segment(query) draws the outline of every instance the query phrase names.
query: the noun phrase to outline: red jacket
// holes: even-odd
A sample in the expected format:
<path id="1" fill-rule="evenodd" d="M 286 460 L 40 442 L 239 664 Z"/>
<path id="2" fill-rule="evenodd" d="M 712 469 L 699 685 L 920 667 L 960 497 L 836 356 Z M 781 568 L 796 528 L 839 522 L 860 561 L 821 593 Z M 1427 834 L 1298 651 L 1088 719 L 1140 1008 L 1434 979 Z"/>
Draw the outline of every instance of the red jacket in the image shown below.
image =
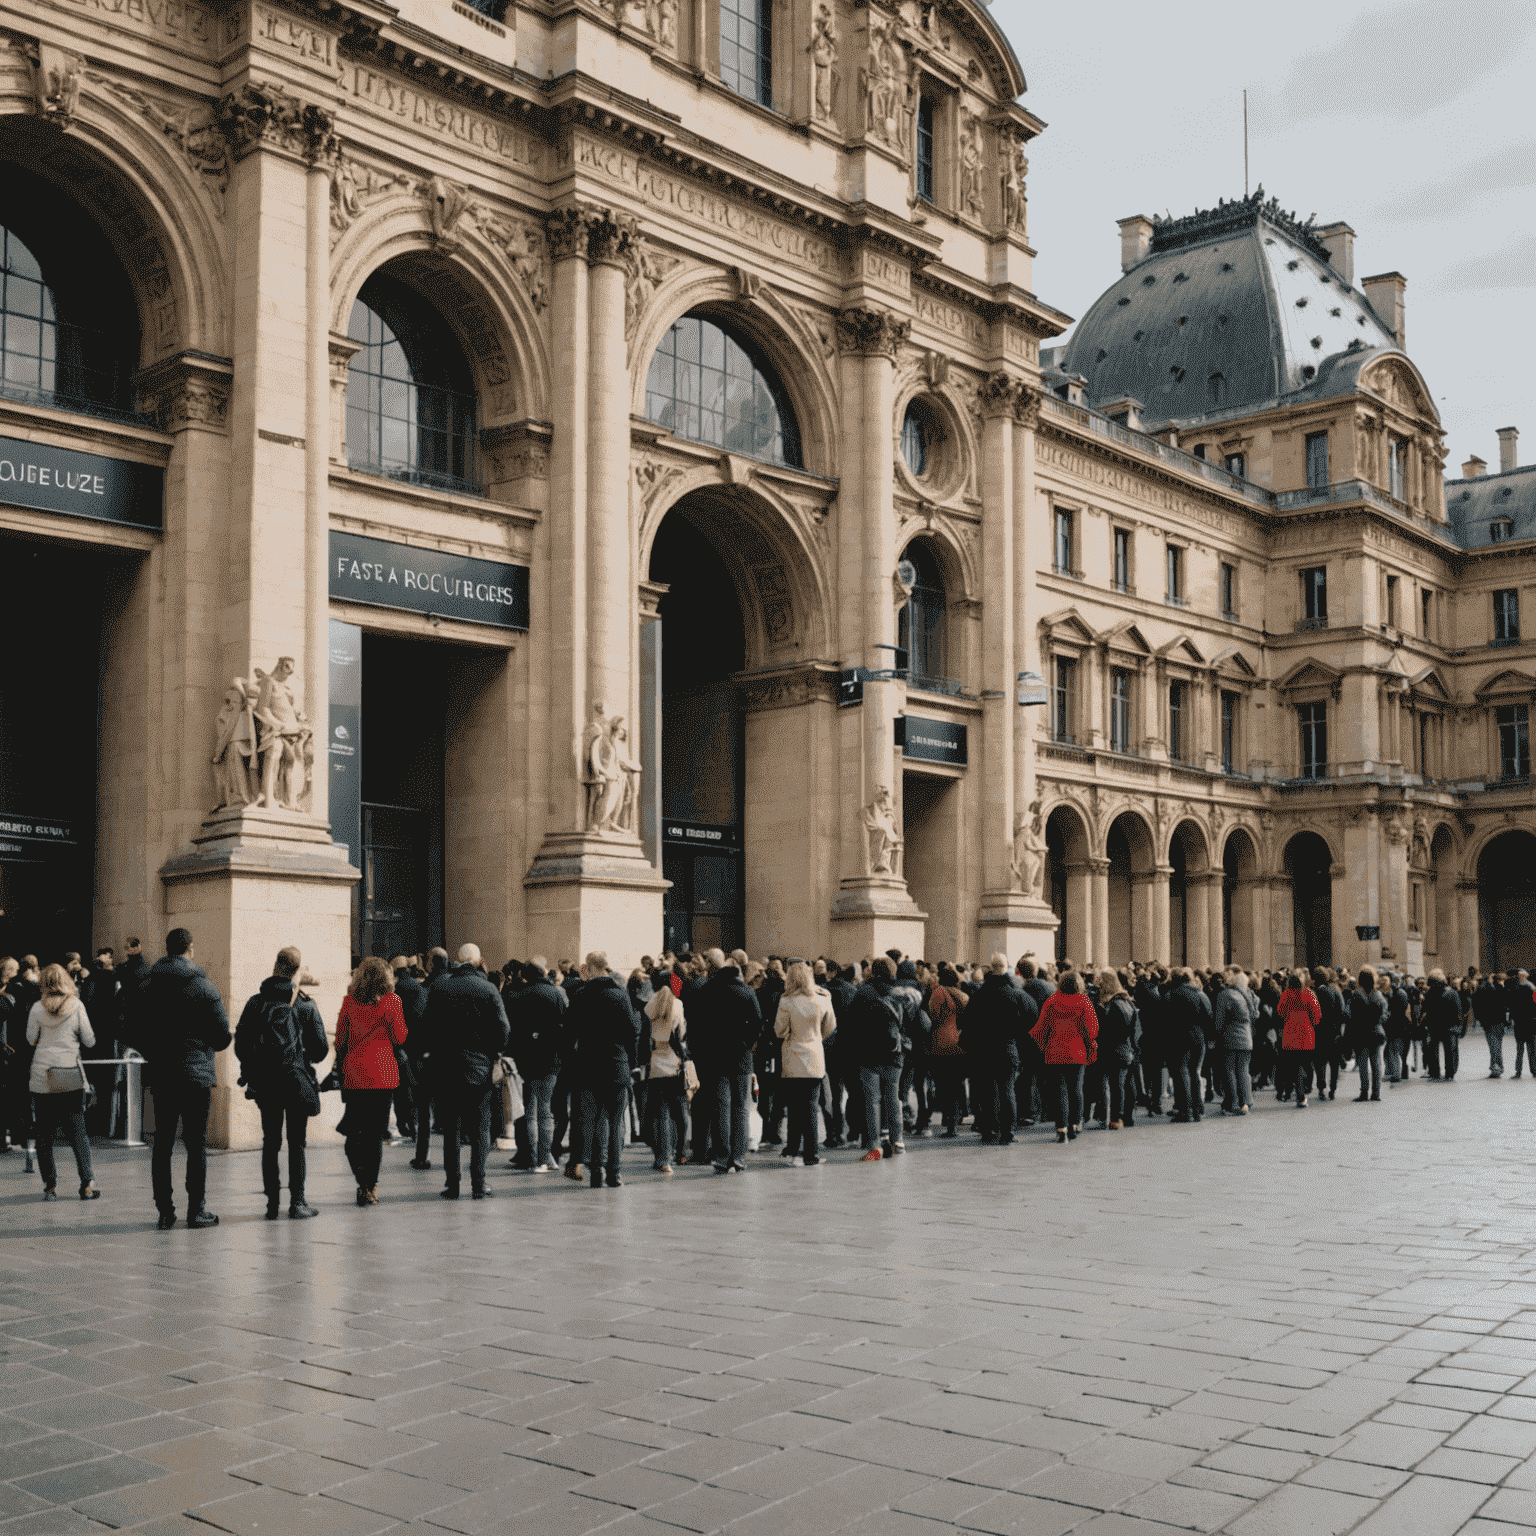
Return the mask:
<path id="1" fill-rule="evenodd" d="M 1320 1022 L 1320 1009 L 1315 994 L 1306 987 L 1299 990 L 1287 990 L 1281 996 L 1277 1006 L 1277 1012 L 1283 1022 L 1281 1048 L 1286 1050 L 1309 1051 L 1315 1049 L 1315 1032 Z"/>
<path id="2" fill-rule="evenodd" d="M 343 1087 L 347 1089 L 396 1089 L 399 1085 L 399 1074 L 393 1048 L 405 1042 L 407 1031 L 401 1002 L 396 994 L 390 992 L 373 1004 L 361 1004 L 349 994 L 344 997 L 335 1035 L 335 1050 L 343 1065 Z"/>
<path id="3" fill-rule="evenodd" d="M 1037 1022 L 1030 1033 L 1040 1047 L 1047 1065 L 1089 1065 L 1096 1059 L 1098 1026 L 1096 1011 L 1088 997 L 1081 993 L 1069 994 L 1057 991 L 1046 999 Z"/>

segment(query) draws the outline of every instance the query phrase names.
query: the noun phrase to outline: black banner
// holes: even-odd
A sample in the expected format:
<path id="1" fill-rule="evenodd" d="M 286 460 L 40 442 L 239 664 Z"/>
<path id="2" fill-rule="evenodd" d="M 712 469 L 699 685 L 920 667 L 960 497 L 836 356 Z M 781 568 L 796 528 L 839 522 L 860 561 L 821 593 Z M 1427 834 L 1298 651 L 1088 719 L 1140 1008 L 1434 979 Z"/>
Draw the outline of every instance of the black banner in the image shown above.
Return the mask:
<path id="1" fill-rule="evenodd" d="M 715 825 L 664 817 L 662 824 L 662 836 L 665 843 L 715 851 L 736 852 L 741 848 L 740 828 L 733 825 Z"/>
<path id="2" fill-rule="evenodd" d="M 0 862 L 15 863 L 44 863 L 59 851 L 73 851 L 78 845 L 77 829 L 69 819 L 36 817 L 0 811 Z"/>
<path id="3" fill-rule="evenodd" d="M 901 746 L 904 758 L 964 767 L 967 763 L 967 726 L 960 724 L 903 715 L 896 720 L 897 743 Z"/>
<path id="4" fill-rule="evenodd" d="M 329 597 L 336 599 L 510 629 L 529 629 L 529 568 L 493 562 L 335 531 L 330 535 Z"/>
<path id="5" fill-rule="evenodd" d="M 0 503 L 96 520 L 158 530 L 162 527 L 163 471 L 159 467 L 0 436 Z"/>
<path id="6" fill-rule="evenodd" d="M 347 846 L 351 864 L 360 867 L 362 842 L 361 780 L 362 632 L 358 626 L 332 619 L 329 623 L 329 732 L 327 758 L 329 763 L 328 811 L 333 843 Z"/>

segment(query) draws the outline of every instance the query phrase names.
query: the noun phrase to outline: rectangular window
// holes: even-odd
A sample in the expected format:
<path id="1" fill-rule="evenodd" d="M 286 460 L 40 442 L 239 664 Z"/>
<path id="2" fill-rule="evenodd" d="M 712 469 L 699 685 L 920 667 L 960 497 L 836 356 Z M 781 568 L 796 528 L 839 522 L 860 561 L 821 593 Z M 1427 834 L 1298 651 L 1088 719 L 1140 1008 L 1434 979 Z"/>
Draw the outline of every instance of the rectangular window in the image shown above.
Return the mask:
<path id="1" fill-rule="evenodd" d="M 1507 643 L 1519 640 L 1520 634 L 1518 591 L 1514 589 L 1506 589 L 1493 592 L 1494 643 Z"/>
<path id="2" fill-rule="evenodd" d="M 1236 567 L 1230 563 L 1223 562 L 1220 566 L 1220 599 L 1222 616 L 1230 618 L 1238 617 Z"/>
<path id="3" fill-rule="evenodd" d="M 1386 579 L 1386 623 L 1393 628 L 1398 628 L 1400 624 L 1398 601 L 1399 579 L 1396 575 L 1388 575 Z"/>
<path id="4" fill-rule="evenodd" d="M 1224 691 L 1220 695 L 1221 725 L 1221 763 L 1223 772 L 1234 773 L 1238 750 L 1237 737 L 1238 694 Z"/>
<path id="5" fill-rule="evenodd" d="M 1171 759 L 1178 762 L 1185 762 L 1188 745 L 1185 713 L 1186 685 L 1182 682 L 1172 682 L 1169 687 L 1169 754 Z"/>
<path id="6" fill-rule="evenodd" d="M 1112 579 L 1115 590 L 1122 593 L 1131 593 L 1131 563 L 1132 535 L 1129 530 L 1115 529 L 1113 537 L 1113 572 Z"/>
<path id="7" fill-rule="evenodd" d="M 1182 548 L 1169 543 L 1166 552 L 1167 581 L 1166 598 L 1169 603 L 1179 606 L 1184 606 L 1184 585 L 1183 581 Z"/>
<path id="8" fill-rule="evenodd" d="M 933 204 L 935 199 L 934 156 L 934 102 L 932 96 L 924 95 L 919 98 L 917 122 L 916 149 L 916 187 L 918 198 Z"/>
<path id="9" fill-rule="evenodd" d="M 1246 478 L 1246 457 L 1243 453 L 1228 454 L 1225 459 L 1225 467 L 1228 472 L 1241 478 Z"/>
<path id="10" fill-rule="evenodd" d="M 1054 740 L 1071 743 L 1075 740 L 1073 724 L 1075 718 L 1076 662 L 1073 658 L 1057 657 L 1054 664 L 1054 675 L 1051 702 L 1052 715 L 1051 730 Z"/>
<path id="11" fill-rule="evenodd" d="M 1305 441 L 1306 463 L 1306 484 L 1312 488 L 1322 488 L 1329 484 L 1328 432 L 1307 434 Z"/>
<path id="12" fill-rule="evenodd" d="M 1522 779 L 1530 777 L 1529 708 L 1526 704 L 1497 708 L 1496 713 L 1500 753 L 1500 777 L 1504 779 Z"/>
<path id="13" fill-rule="evenodd" d="M 1196 445 L 1193 450 L 1194 457 L 1203 461 L 1206 460 L 1208 449 L 1206 444 L 1202 443 Z"/>
<path id="14" fill-rule="evenodd" d="M 722 82 L 736 93 L 767 106 L 772 106 L 771 49 L 771 0 L 720 0 L 719 19 L 720 30 L 719 47 Z"/>
<path id="15" fill-rule="evenodd" d="M 1419 771 L 1426 780 L 1432 777 L 1430 762 L 1431 755 L 1430 742 L 1430 717 L 1426 715 L 1419 715 L 1418 722 Z"/>
<path id="16" fill-rule="evenodd" d="M 1433 593 L 1428 589 L 1421 589 L 1421 637 L 1427 640 L 1431 638 Z"/>
<path id="17" fill-rule="evenodd" d="M 1404 490 L 1406 477 L 1407 453 L 1407 443 L 1403 438 L 1392 437 L 1389 441 L 1388 459 L 1389 463 L 1389 493 L 1395 499 L 1401 501 L 1405 500 Z"/>
<path id="18" fill-rule="evenodd" d="M 1298 705 L 1301 742 L 1301 762 L 1300 777 L 1308 779 L 1327 777 L 1327 707 L 1325 701 Z"/>
<path id="19" fill-rule="evenodd" d="M 1074 574 L 1074 520 L 1072 512 L 1058 510 L 1055 514 L 1055 538 L 1053 568 L 1057 574 Z"/>
<path id="20" fill-rule="evenodd" d="M 1131 684 L 1129 671 L 1116 668 L 1111 670 L 1110 722 L 1110 745 L 1112 751 L 1123 754 L 1130 753 L 1131 733 Z"/>
<path id="21" fill-rule="evenodd" d="M 1321 628 L 1326 626 L 1328 614 L 1327 603 L 1327 571 L 1325 566 L 1301 570 L 1301 578 L 1303 601 L 1303 628 Z"/>

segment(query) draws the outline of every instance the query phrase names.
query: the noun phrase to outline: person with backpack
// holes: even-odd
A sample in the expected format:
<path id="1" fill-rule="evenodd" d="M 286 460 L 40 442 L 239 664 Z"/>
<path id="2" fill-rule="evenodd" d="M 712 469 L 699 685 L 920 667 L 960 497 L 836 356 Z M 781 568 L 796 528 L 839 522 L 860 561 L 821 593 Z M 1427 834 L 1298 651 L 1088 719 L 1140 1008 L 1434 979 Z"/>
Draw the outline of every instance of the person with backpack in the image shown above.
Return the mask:
<path id="1" fill-rule="evenodd" d="M 863 1154 L 860 1161 L 873 1162 L 905 1152 L 899 1094 L 902 1059 L 902 1041 L 909 1011 L 914 1011 L 910 994 L 895 988 L 895 966 L 885 954 L 871 960 L 868 981 L 857 989 L 844 1026 L 849 1034 L 849 1058 L 857 1067 L 860 1080 Z M 882 1120 L 885 1134 L 883 1148 L 881 1134 Z"/>
<path id="2" fill-rule="evenodd" d="M 952 966 L 941 962 L 937 970 L 937 979 L 929 994 L 926 1007 L 933 1026 L 929 1048 L 929 1056 L 940 1117 L 943 1125 L 942 1136 L 946 1139 L 955 1139 L 964 1111 L 966 1060 L 961 1042 L 961 1017 L 971 998 L 961 989 L 959 976 Z"/>
<path id="3" fill-rule="evenodd" d="M 296 946 L 280 949 L 271 974 L 247 1002 L 235 1030 L 234 1047 L 247 1097 L 257 1103 L 262 1125 L 262 1175 L 267 1204 L 266 1220 L 277 1220 L 281 1195 L 279 1156 L 286 1124 L 288 1147 L 289 1218 L 297 1220 L 318 1216 L 318 1210 L 305 1201 L 307 1121 L 319 1111 L 318 1087 L 312 1067 L 325 1059 L 329 1049 L 323 1018 L 313 1000 L 301 991 L 302 957 Z"/>
<path id="4" fill-rule="evenodd" d="M 1058 1145 L 1077 1138 L 1083 1118 L 1082 1088 L 1085 1069 L 1097 1056 L 1098 1019 L 1093 1004 L 1084 993 L 1078 973 L 1068 970 L 1058 977 L 1057 991 L 1048 998 L 1031 1032 L 1039 1046 L 1051 1079 L 1051 1099 L 1054 1104 Z"/>
<path id="5" fill-rule="evenodd" d="M 1098 975 L 1098 1057 L 1103 1064 L 1108 1096 L 1108 1128 L 1117 1130 L 1134 1126 L 1135 1093 L 1134 1078 L 1136 1051 L 1140 1033 L 1137 1011 L 1117 972 L 1106 967 Z"/>

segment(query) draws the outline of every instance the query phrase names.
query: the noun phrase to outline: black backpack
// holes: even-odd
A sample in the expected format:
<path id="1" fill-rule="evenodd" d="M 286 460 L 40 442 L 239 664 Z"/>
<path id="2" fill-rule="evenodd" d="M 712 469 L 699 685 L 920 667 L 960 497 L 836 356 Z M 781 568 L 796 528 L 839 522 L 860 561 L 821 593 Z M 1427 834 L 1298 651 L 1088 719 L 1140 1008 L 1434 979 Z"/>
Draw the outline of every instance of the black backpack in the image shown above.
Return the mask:
<path id="1" fill-rule="evenodd" d="M 293 1006 L 264 998 L 260 1011 L 260 1030 L 257 1038 L 259 1070 L 265 1080 L 281 1088 L 290 1102 L 310 1116 L 318 1115 L 320 1107 L 318 1088 L 300 1049 Z"/>

